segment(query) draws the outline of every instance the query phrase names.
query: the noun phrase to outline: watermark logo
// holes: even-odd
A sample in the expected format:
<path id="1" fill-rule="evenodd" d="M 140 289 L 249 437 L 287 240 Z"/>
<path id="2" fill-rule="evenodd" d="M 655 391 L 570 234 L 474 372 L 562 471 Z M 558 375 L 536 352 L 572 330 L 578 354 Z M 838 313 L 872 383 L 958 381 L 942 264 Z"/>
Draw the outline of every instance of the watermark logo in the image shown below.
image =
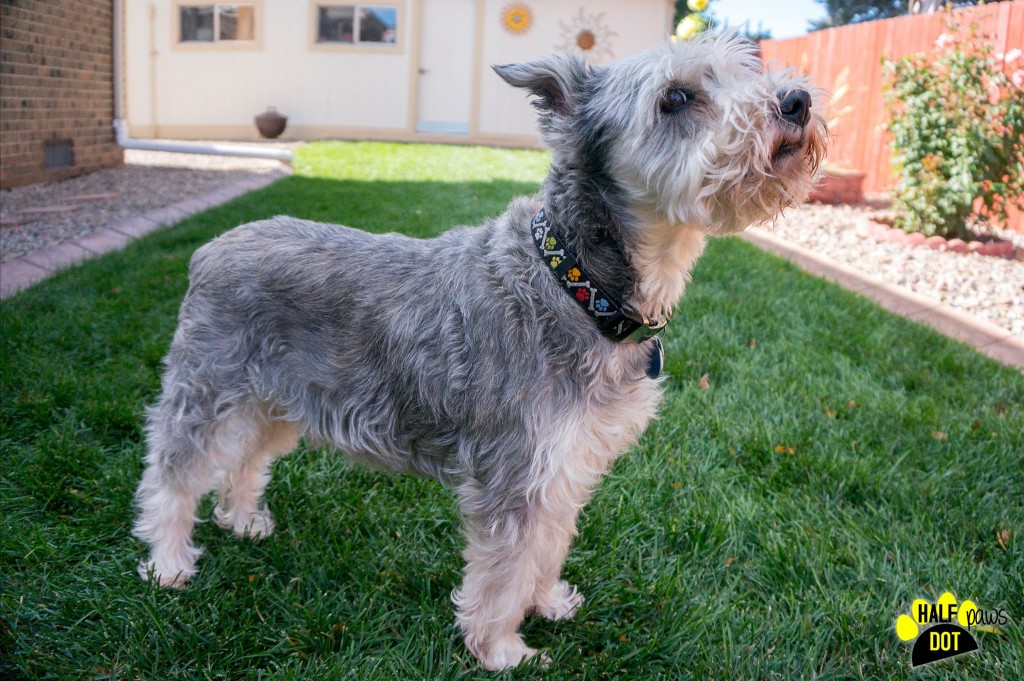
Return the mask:
<path id="1" fill-rule="evenodd" d="M 914 641 L 911 659 L 914 667 L 978 651 L 979 645 L 971 629 L 998 632 L 998 625 L 1005 625 L 1009 620 L 1008 613 L 1004 609 L 982 610 L 970 599 L 959 603 L 951 593 L 945 592 L 932 604 L 920 598 L 912 602 L 910 615 L 900 614 L 895 623 L 896 634 L 904 643 Z"/>

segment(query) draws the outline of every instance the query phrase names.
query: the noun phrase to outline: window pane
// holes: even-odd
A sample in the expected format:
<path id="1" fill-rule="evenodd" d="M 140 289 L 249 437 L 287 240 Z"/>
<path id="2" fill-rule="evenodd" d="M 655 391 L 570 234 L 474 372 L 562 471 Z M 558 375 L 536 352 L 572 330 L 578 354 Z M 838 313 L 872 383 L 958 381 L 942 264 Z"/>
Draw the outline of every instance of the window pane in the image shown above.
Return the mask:
<path id="1" fill-rule="evenodd" d="M 318 42 L 331 42 L 350 43 L 354 42 L 354 6 L 334 6 L 326 7 L 320 6 L 318 10 Z"/>
<path id="2" fill-rule="evenodd" d="M 360 13 L 359 42 L 387 43 L 392 44 L 396 42 L 397 8 L 377 7 L 360 7 Z"/>
<path id="3" fill-rule="evenodd" d="M 214 9 L 212 5 L 206 6 L 180 7 L 180 38 L 181 42 L 194 41 L 212 42 L 214 38 Z"/>
<path id="4" fill-rule="evenodd" d="M 220 25 L 219 40 L 254 40 L 255 34 L 254 26 L 255 20 L 255 7 L 251 5 L 223 5 L 218 6 L 220 17 Z"/>

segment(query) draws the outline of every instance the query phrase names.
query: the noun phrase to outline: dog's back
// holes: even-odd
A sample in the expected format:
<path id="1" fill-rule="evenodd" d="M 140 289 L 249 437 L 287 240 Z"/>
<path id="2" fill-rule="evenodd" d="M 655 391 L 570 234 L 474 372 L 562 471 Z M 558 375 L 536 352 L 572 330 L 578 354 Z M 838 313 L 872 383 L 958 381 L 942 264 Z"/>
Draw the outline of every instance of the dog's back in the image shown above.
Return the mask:
<path id="1" fill-rule="evenodd" d="M 479 229 L 457 230 L 430 241 L 393 234 L 373 234 L 345 227 L 280 217 L 240 226 L 199 249 L 190 263 L 190 287 L 181 308 L 178 331 L 168 357 L 169 399 L 181 390 L 199 430 L 221 419 L 216 414 L 265 404 L 285 418 L 302 416 L 302 433 L 315 442 L 329 442 L 365 463 L 397 471 L 436 475 L 445 468 L 446 441 L 464 407 L 465 351 L 459 344 L 436 345 L 437 337 L 455 337 L 462 332 L 458 274 L 435 263 L 452 242 L 480 241 Z M 211 386 L 207 391 L 196 391 L 195 385 Z M 175 411 L 175 428 L 183 422 Z"/>

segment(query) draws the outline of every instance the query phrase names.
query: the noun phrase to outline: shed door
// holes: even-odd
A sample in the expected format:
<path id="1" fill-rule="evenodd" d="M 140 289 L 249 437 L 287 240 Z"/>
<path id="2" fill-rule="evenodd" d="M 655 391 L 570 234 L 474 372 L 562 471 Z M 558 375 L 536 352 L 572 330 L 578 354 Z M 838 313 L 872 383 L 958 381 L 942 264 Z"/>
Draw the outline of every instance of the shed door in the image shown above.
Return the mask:
<path id="1" fill-rule="evenodd" d="M 418 116 L 416 128 L 417 132 L 431 133 L 468 134 L 470 127 L 475 29 L 475 0 L 424 0 L 422 7 Z"/>

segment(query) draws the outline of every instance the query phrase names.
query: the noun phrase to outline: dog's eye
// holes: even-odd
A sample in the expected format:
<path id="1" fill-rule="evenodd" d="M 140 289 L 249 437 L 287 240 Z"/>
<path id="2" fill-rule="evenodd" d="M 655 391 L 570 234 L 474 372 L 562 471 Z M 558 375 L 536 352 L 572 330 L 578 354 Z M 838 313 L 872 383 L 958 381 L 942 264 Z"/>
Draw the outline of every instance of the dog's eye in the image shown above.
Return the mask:
<path id="1" fill-rule="evenodd" d="M 671 88 L 665 92 L 660 104 L 661 111 L 664 113 L 675 113 L 681 110 L 686 106 L 690 99 L 689 93 L 685 90 L 681 88 Z"/>

